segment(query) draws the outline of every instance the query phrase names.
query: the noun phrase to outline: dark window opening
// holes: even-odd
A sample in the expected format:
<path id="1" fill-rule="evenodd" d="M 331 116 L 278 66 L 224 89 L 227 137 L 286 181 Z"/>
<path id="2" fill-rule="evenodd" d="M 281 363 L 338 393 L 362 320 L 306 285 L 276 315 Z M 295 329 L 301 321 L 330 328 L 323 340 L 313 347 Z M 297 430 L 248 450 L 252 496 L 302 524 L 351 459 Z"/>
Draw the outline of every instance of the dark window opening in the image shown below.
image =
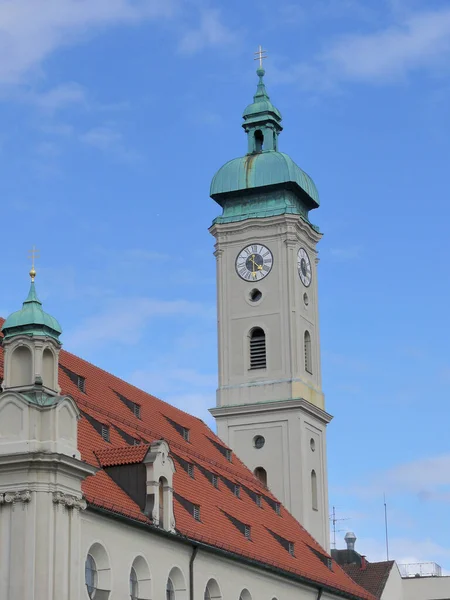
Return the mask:
<path id="1" fill-rule="evenodd" d="M 264 136 L 261 130 L 256 130 L 254 134 L 255 146 L 255 152 L 262 152 L 263 150 Z"/>
<path id="2" fill-rule="evenodd" d="M 332 558 L 311 547 L 312 546 L 308 546 L 311 551 L 315 554 L 328 569 L 332 571 Z"/>
<path id="3" fill-rule="evenodd" d="M 262 328 L 256 327 L 251 331 L 250 336 L 250 369 L 261 369 L 266 368 L 267 364 L 266 357 L 266 338 L 265 333 Z"/>
<path id="4" fill-rule="evenodd" d="M 165 415 L 164 416 L 166 419 L 177 432 L 182 436 L 185 441 L 189 442 L 190 438 L 190 434 L 189 429 L 185 427 L 174 421 Z"/>
<path id="5" fill-rule="evenodd" d="M 139 445 L 141 442 L 141 440 L 136 438 L 133 436 L 124 431 L 115 425 L 113 425 L 114 428 L 117 432 L 124 440 L 127 444 L 132 445 Z"/>
<path id="6" fill-rule="evenodd" d="M 317 476 L 315 470 L 312 470 L 311 475 L 311 495 L 312 509 L 317 511 L 318 509 L 318 495 Z"/>
<path id="7" fill-rule="evenodd" d="M 173 492 L 174 497 L 180 504 L 192 517 L 198 521 L 200 521 L 200 506 L 188 500 L 177 493 Z"/>
<path id="8" fill-rule="evenodd" d="M 78 388 L 81 392 L 86 393 L 85 379 L 86 378 L 72 371 L 66 367 L 60 364 L 58 365 L 61 369 Z"/>
<path id="9" fill-rule="evenodd" d="M 312 374 L 312 364 L 311 341 L 311 336 L 309 332 L 305 330 L 304 337 L 304 342 L 305 364 L 305 369 L 308 373 Z"/>
<path id="10" fill-rule="evenodd" d="M 262 293 L 261 291 L 257 289 L 252 289 L 249 295 L 250 301 L 254 302 L 258 302 L 262 297 Z"/>
<path id="11" fill-rule="evenodd" d="M 232 460 L 232 451 L 214 440 L 210 438 L 208 438 L 209 440 L 230 463 Z"/>
<path id="12" fill-rule="evenodd" d="M 272 536 L 278 541 L 281 546 L 285 549 L 293 556 L 295 556 L 294 551 L 295 549 L 294 542 L 290 541 L 267 528 L 267 529 Z"/>
<path id="13" fill-rule="evenodd" d="M 190 462 L 184 459 L 172 452 L 171 453 L 172 457 L 178 462 L 183 469 L 185 471 L 186 471 L 191 478 L 194 478 L 194 465 Z"/>
<path id="14" fill-rule="evenodd" d="M 113 391 L 117 396 L 133 413 L 136 417 L 140 419 L 141 417 L 141 406 L 138 404 L 130 400 L 115 390 L 113 390 Z"/>
<path id="15" fill-rule="evenodd" d="M 81 414 L 94 428 L 102 437 L 105 441 L 110 442 L 110 433 L 109 426 L 99 421 L 88 414 L 82 411 L 80 411 Z"/>
<path id="16" fill-rule="evenodd" d="M 102 425 L 101 433 L 102 437 L 105 441 L 110 442 L 110 431 L 109 426 L 105 425 Z"/>
<path id="17" fill-rule="evenodd" d="M 251 539 L 251 529 L 250 525 L 244 523 L 227 513 L 221 509 L 223 514 L 227 517 L 230 521 L 247 539 Z"/>
<path id="18" fill-rule="evenodd" d="M 254 470 L 254 474 L 261 483 L 266 487 L 267 487 L 267 474 L 266 470 L 262 467 L 258 467 Z"/>

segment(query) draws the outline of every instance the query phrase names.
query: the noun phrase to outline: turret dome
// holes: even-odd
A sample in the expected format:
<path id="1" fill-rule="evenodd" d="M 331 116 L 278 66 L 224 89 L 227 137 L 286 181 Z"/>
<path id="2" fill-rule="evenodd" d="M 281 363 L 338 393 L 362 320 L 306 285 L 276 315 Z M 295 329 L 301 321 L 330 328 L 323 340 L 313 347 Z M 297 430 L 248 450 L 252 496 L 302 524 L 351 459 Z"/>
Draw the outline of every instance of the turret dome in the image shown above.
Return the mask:
<path id="1" fill-rule="evenodd" d="M 246 155 L 229 161 L 219 169 L 213 177 L 210 189 L 210 195 L 223 209 L 223 214 L 215 219 L 214 223 L 223 223 L 245 219 L 271 216 L 290 213 L 299 215 L 309 223 L 308 212 L 319 207 L 319 197 L 317 189 L 311 177 L 306 173 L 286 154 L 278 150 L 278 137 L 283 128 L 281 124 L 282 118 L 280 111 L 271 102 L 264 83 L 265 72 L 261 65 L 256 72 L 259 79 L 253 102 L 246 107 L 243 114 L 244 121 L 242 125 L 248 137 L 248 150 Z"/>
<path id="2" fill-rule="evenodd" d="M 24 302 L 22 309 L 11 314 L 4 323 L 2 329 L 5 338 L 9 338 L 16 335 L 45 336 L 49 336 L 54 338 L 59 341 L 59 336 L 62 332 L 61 326 L 56 319 L 43 310 L 41 301 L 37 297 L 33 275 L 28 296 Z"/>

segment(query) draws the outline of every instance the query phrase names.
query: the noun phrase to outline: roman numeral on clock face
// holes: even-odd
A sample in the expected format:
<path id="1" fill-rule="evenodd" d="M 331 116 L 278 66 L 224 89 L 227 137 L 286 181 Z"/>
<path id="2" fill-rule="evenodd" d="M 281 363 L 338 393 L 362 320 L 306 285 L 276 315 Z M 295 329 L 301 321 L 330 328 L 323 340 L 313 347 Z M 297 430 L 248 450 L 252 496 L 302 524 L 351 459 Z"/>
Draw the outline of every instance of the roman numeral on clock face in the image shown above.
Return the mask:
<path id="1" fill-rule="evenodd" d="M 273 265 L 273 256 L 270 250 L 262 244 L 257 243 L 253 243 L 240 251 L 236 259 L 235 266 L 237 274 L 244 280 L 253 282 L 261 280 L 269 274 Z"/>

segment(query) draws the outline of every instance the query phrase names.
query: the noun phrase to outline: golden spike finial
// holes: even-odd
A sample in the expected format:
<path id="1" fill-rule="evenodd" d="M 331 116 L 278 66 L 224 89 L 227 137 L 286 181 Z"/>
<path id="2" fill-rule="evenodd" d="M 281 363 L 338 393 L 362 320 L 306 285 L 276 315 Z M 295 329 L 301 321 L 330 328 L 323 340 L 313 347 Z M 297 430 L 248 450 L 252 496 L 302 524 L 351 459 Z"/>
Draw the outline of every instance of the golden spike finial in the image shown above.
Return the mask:
<path id="1" fill-rule="evenodd" d="M 259 67 L 262 68 L 263 68 L 263 60 L 267 58 L 267 51 L 263 49 L 261 45 L 259 45 L 258 51 L 254 53 L 255 55 L 254 60 L 259 60 Z"/>
<path id="2" fill-rule="evenodd" d="M 40 257 L 39 256 L 39 252 L 36 248 L 34 245 L 31 250 L 29 252 L 29 258 L 31 259 L 32 263 L 31 269 L 29 273 L 32 282 L 34 282 L 36 274 L 35 265 L 35 259 Z"/>

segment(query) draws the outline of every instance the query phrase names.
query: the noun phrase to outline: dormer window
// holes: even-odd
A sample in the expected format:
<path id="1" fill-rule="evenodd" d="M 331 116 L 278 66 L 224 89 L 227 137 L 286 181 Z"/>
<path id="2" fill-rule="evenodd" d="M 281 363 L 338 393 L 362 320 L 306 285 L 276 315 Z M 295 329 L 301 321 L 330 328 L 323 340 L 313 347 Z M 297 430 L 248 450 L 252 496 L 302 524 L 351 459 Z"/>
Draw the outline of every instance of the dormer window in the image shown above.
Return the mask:
<path id="1" fill-rule="evenodd" d="M 185 441 L 189 442 L 190 440 L 190 430 L 182 425 L 176 422 L 170 418 L 165 415 L 164 415 L 166 419 L 177 432 L 182 436 Z"/>
<path id="2" fill-rule="evenodd" d="M 108 426 L 103 424 L 102 423 L 101 433 L 102 437 L 105 441 L 110 442 L 110 430 Z"/>
<path id="3" fill-rule="evenodd" d="M 76 373 L 64 366 L 60 364 L 59 366 L 70 379 L 77 387 L 81 392 L 86 393 L 85 377 Z"/>
<path id="4" fill-rule="evenodd" d="M 79 375 L 78 376 L 77 381 L 77 385 L 78 389 L 84 393 L 85 393 L 85 378 Z"/>
<path id="5" fill-rule="evenodd" d="M 129 399 L 115 390 L 112 390 L 123 403 L 133 412 L 134 416 L 135 416 L 140 419 L 141 417 L 141 406 L 133 401 Z"/>

